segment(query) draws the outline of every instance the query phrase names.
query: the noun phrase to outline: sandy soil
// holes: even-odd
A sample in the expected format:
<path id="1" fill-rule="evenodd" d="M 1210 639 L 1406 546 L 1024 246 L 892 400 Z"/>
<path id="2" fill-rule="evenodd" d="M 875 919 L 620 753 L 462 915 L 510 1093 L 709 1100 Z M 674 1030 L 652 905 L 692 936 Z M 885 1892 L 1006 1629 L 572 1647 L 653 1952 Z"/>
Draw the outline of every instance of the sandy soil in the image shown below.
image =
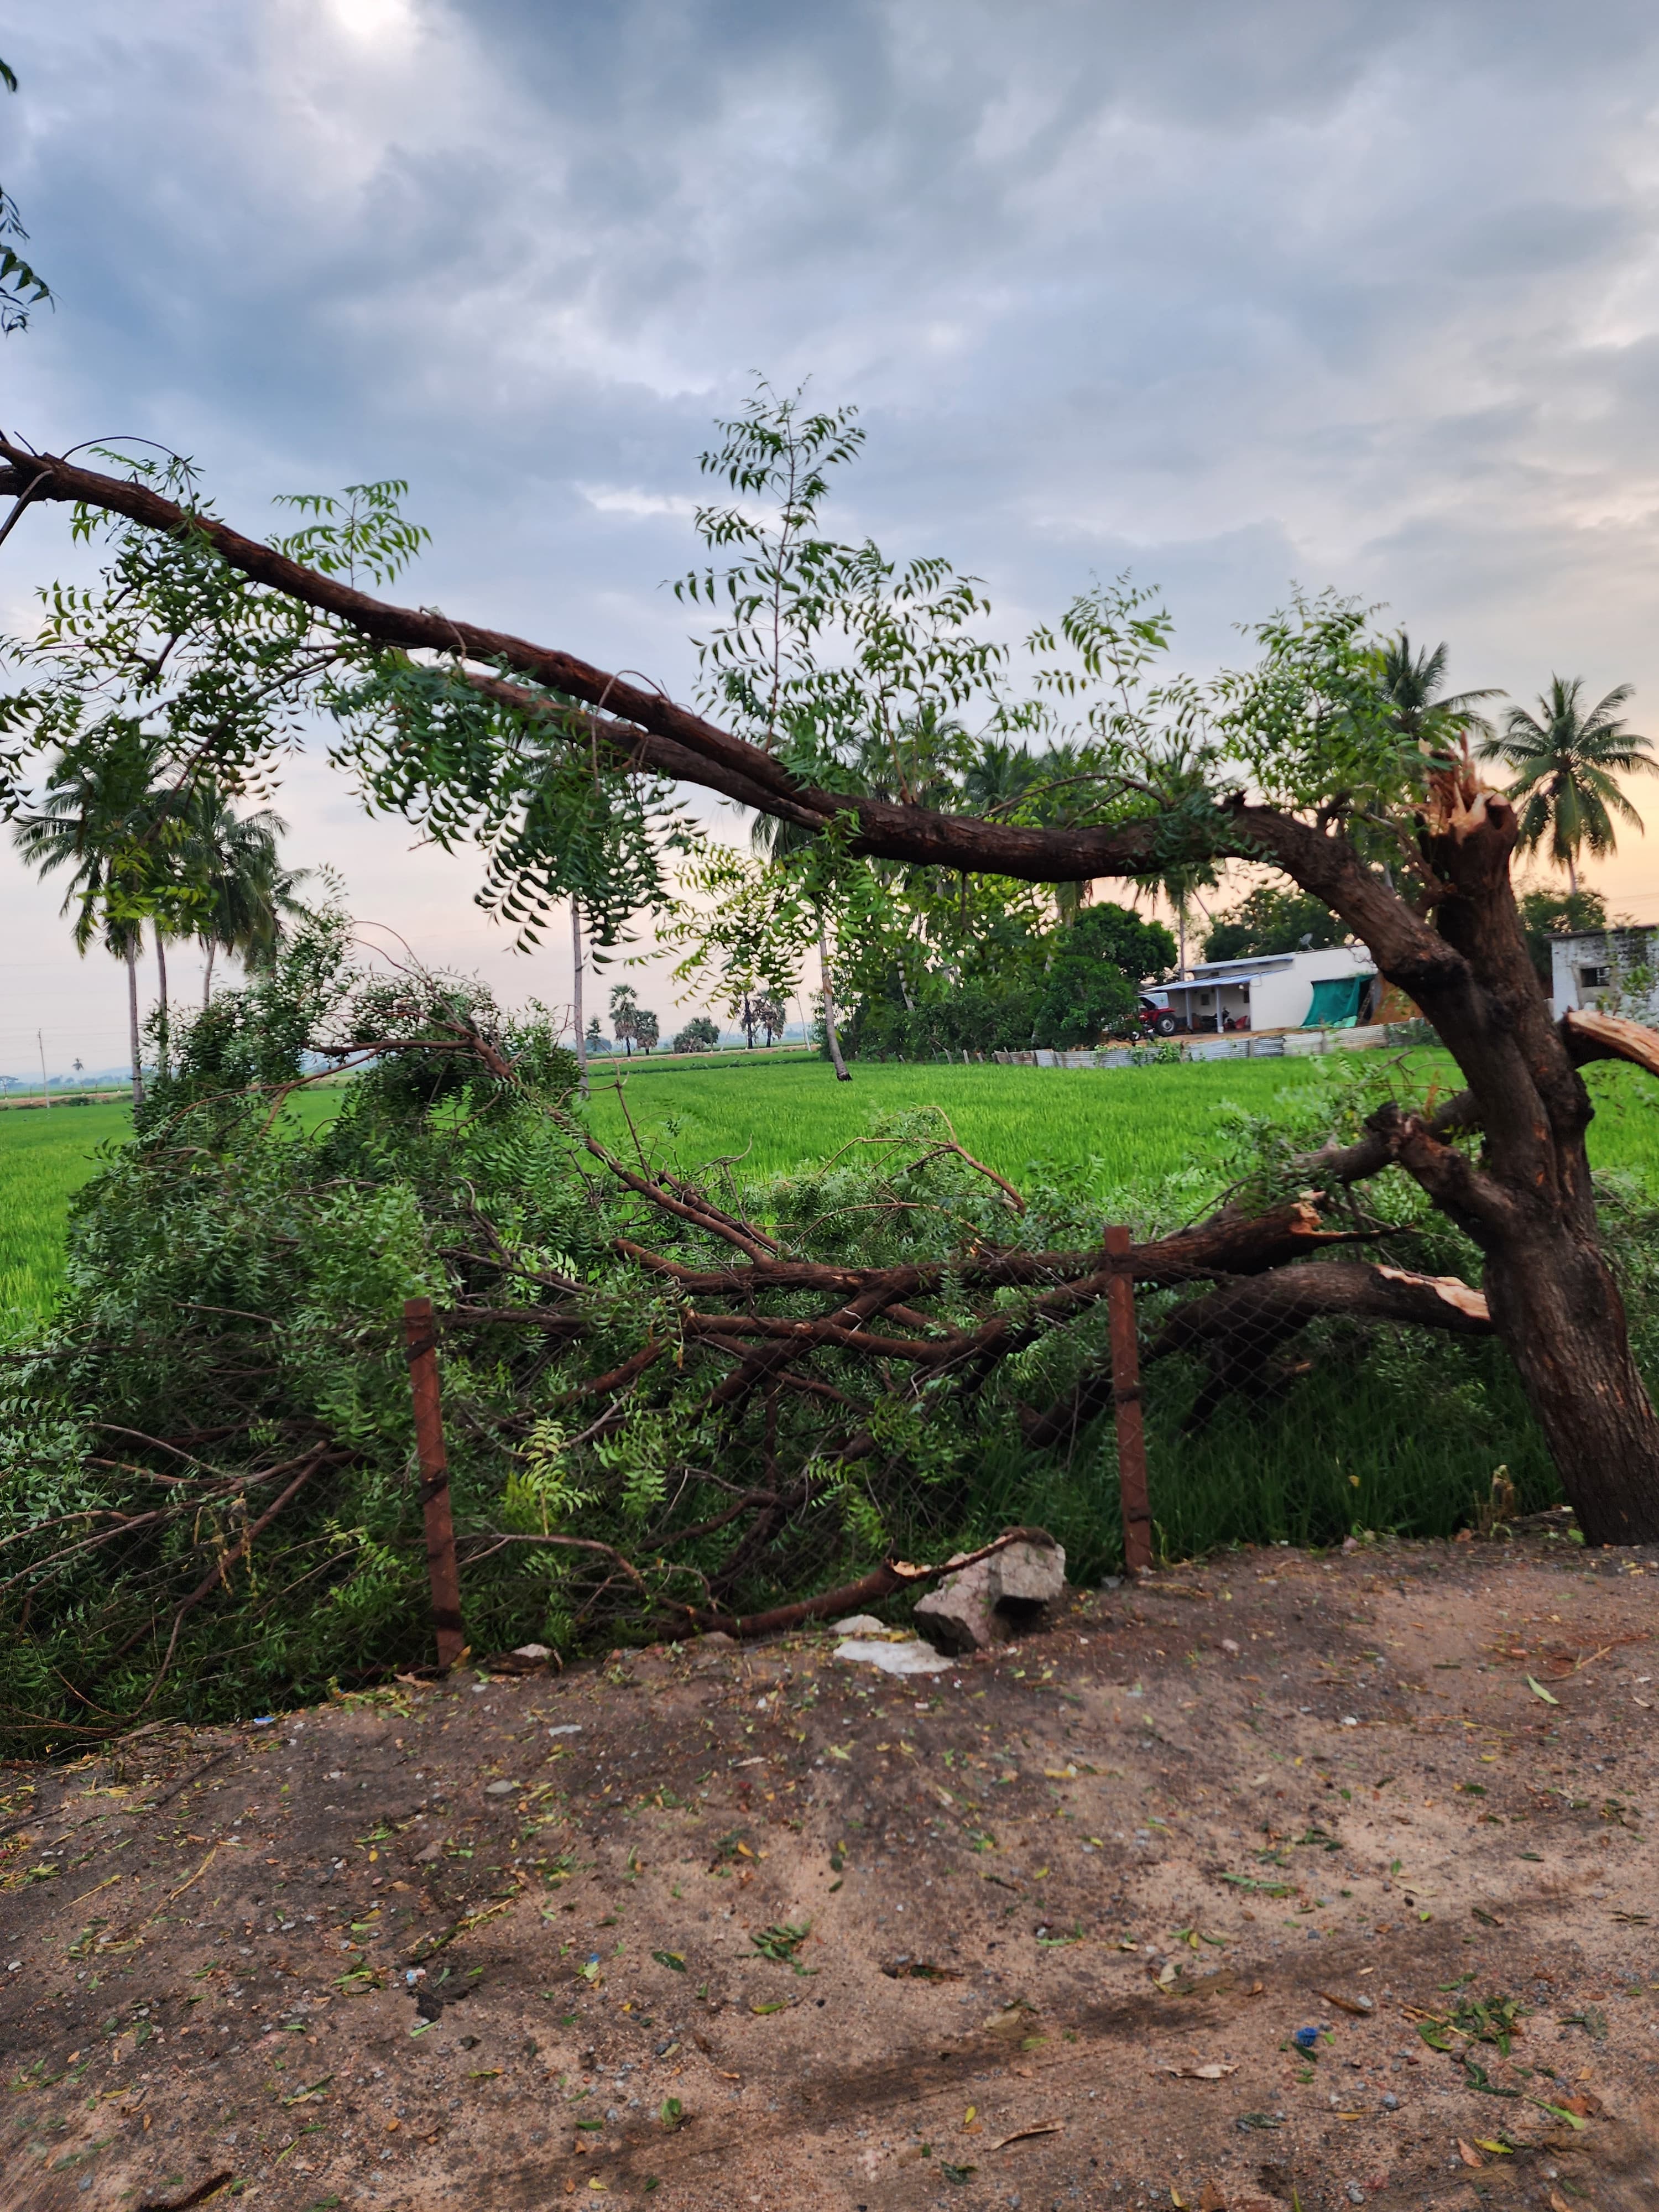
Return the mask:
<path id="1" fill-rule="evenodd" d="M 77 1766 L 10 1771 L 0 1826 L 0 2195 L 12 2212 L 179 2207 L 239 2196 L 270 2209 L 542 2207 L 599 2197 L 662 2208 L 1221 2207 L 1651 2207 L 1659 2203 L 1659 1869 L 1646 1827 L 1655 1778 L 1659 1559 L 1535 1542 L 1376 1547 L 1335 1560 L 1261 1552 L 1071 1600 L 1052 1632 L 933 1679 L 896 1680 L 832 1659 L 833 1638 L 799 1635 L 741 1652 L 696 1644 L 551 1675 L 412 1683 L 235 1730 L 159 1730 Z"/>

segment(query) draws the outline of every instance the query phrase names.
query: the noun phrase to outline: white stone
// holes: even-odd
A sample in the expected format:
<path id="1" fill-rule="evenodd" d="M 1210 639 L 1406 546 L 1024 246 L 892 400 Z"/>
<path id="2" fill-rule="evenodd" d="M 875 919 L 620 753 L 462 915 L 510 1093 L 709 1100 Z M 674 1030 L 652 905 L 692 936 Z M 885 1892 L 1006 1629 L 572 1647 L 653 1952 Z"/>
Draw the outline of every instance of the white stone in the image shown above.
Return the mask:
<path id="1" fill-rule="evenodd" d="M 1030 1625 L 1034 1613 L 1061 1595 L 1065 1583 L 1065 1553 L 1061 1547 L 1021 1541 L 943 1578 L 938 1587 L 917 1603 L 916 1624 L 945 1650 L 954 1653 L 988 1649 L 1011 1638 Z"/>
<path id="2" fill-rule="evenodd" d="M 852 1639 L 837 1645 L 832 1656 L 836 1661 L 867 1664 L 894 1675 L 933 1674 L 948 1671 L 952 1662 L 927 1644 L 916 1640 L 899 1642 Z"/>
<path id="3" fill-rule="evenodd" d="M 1049 1604 L 1058 1599 L 1064 1590 L 1066 1555 L 1063 1548 L 1022 1542 L 995 1554 L 988 1561 L 994 1603 L 1001 1606 Z"/>

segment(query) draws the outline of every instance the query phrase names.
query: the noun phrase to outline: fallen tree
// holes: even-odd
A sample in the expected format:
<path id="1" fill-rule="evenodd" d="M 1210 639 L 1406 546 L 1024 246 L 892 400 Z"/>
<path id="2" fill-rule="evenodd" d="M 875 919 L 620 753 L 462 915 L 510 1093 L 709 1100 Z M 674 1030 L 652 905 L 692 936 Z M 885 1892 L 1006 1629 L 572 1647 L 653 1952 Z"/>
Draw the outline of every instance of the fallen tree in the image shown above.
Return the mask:
<path id="1" fill-rule="evenodd" d="M 482 1652 L 536 1638 L 560 1649 L 717 1628 L 750 1636 L 921 1589 L 948 1559 L 1035 1517 L 981 1474 L 1039 1444 L 1077 1484 L 1066 1541 L 1090 1571 L 1114 1562 L 1115 1520 L 1099 1472 L 1111 1442 L 1078 1451 L 1101 1409 L 1109 1266 L 1086 1205 L 1035 1209 L 930 1114 L 866 1141 L 862 1157 L 757 1189 L 607 1146 L 574 1105 L 574 1066 L 537 1020 L 507 1020 L 477 987 L 425 975 L 374 981 L 347 966 L 345 919 L 323 915 L 299 932 L 274 975 L 216 1000 L 180 1033 L 129 1146 L 77 1200 L 64 1308 L 43 1340 L 7 1358 L 0 1424 L 0 1714 L 20 1742 L 100 1735 L 162 1711 L 222 1716 L 428 1659 L 428 1614 L 401 1316 L 410 1296 L 435 1304 L 466 1637 Z M 1194 1364 L 1201 1408 L 1279 1380 L 1272 1358 L 1324 1324 L 1461 1337 L 1490 1333 L 1479 1291 L 1357 1252 L 1401 1236 L 1334 1183 L 1139 1239 L 1123 1263 L 1146 1297 L 1151 1356 Z M 311 1133 L 293 1112 L 319 1061 L 356 1073 Z"/>
<path id="2" fill-rule="evenodd" d="M 551 896 L 575 893 L 606 923 L 660 893 L 672 787 L 695 784 L 773 817 L 832 867 L 860 856 L 963 876 L 981 872 L 1045 884 L 1162 878 L 1175 865 L 1234 856 L 1270 865 L 1338 915 L 1425 1015 L 1458 1064 L 1466 1088 L 1449 1114 L 1382 1109 L 1359 1146 L 1369 1171 L 1397 1167 L 1478 1248 L 1490 1323 L 1508 1349 L 1589 1541 L 1659 1540 L 1659 1425 L 1632 1356 L 1621 1294 L 1601 1244 L 1585 1139 L 1592 1107 L 1579 1068 L 1607 1057 L 1654 1067 L 1654 1048 L 1624 1024 L 1556 1021 L 1528 956 L 1510 884 L 1515 810 L 1480 778 L 1455 725 L 1402 733 L 1381 703 L 1358 611 L 1319 601 L 1261 629 L 1261 661 L 1202 696 L 1177 684 L 1148 698 L 1179 742 L 1171 752 L 1146 719 L 1103 708 L 1091 722 L 1102 818 L 1059 829 L 969 815 L 846 787 L 812 692 L 791 723 L 769 716 L 748 738 L 563 651 L 358 589 L 357 572 L 386 581 L 418 542 L 382 486 L 350 509 L 312 502 L 318 520 L 276 545 L 240 535 L 210 514 L 185 478 L 138 465 L 119 476 L 32 449 L 0 437 L 0 489 L 15 495 L 7 531 L 26 509 L 70 502 L 83 531 L 112 518 L 117 548 L 102 605 L 59 601 L 31 656 L 46 678 L 4 702 L 19 780 L 29 747 L 94 750 L 137 713 L 165 732 L 181 778 L 255 776 L 289 738 L 298 704 L 317 698 L 349 732 L 340 749 L 377 805 L 401 806 L 441 838 L 483 837 L 501 911 L 529 922 Z M 1066 622 L 1079 665 L 1038 672 L 1052 689 L 1118 680 L 1110 622 L 1080 602 Z M 941 616 L 919 664 L 949 667 L 927 707 L 945 712 L 988 675 L 988 649 L 945 651 Z M 818 1328 L 860 1331 L 883 1306 L 860 1302 L 818 1316 Z M 892 1342 L 881 1356 L 937 1367 L 936 1348 L 902 1353 Z M 776 1347 L 745 1355 L 756 1376 L 779 1370 Z"/>

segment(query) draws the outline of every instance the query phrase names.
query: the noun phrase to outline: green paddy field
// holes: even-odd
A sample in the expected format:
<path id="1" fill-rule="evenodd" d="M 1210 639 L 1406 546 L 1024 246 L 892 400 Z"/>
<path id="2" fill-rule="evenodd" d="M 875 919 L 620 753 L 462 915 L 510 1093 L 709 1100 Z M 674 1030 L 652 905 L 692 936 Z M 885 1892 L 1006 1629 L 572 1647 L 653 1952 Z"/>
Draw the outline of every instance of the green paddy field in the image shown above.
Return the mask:
<path id="1" fill-rule="evenodd" d="M 1111 1071 L 855 1062 L 852 1083 L 838 1085 L 826 1063 L 814 1057 L 737 1054 L 700 1063 L 635 1061 L 623 1071 L 621 1095 L 614 1076 L 599 1074 L 591 1109 L 595 1133 L 610 1143 L 629 1142 L 623 1105 L 642 1137 L 691 1165 L 725 1157 L 758 1174 L 787 1170 L 860 1139 L 878 1115 L 926 1105 L 943 1109 L 968 1149 L 1018 1183 L 1048 1164 L 1089 1171 L 1104 1189 L 1148 1182 L 1215 1161 L 1224 1104 L 1268 1111 L 1279 1094 L 1313 1079 L 1315 1062 L 1294 1060 L 1217 1063 Z M 0 1111 L 0 1308 L 15 1318 L 47 1311 L 60 1282 L 64 1230 L 70 1197 L 96 1169 L 100 1149 L 125 1141 L 131 1125 L 125 1105 L 103 1102 L 91 1106 Z M 1612 1066 L 1592 1073 L 1598 1109 L 1591 1152 L 1598 1168 L 1632 1170 L 1659 1188 L 1659 1089 L 1633 1070 Z M 331 1112 L 337 1094 L 324 1090 L 301 1094 L 299 1110 L 307 1122 Z"/>

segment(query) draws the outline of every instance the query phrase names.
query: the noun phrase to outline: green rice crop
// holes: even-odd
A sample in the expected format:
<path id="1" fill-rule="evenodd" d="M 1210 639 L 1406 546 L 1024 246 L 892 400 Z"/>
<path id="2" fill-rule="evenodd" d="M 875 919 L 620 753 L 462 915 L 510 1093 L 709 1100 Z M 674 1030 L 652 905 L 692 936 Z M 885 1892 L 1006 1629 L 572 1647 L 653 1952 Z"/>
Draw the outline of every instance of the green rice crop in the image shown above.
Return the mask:
<path id="1" fill-rule="evenodd" d="M 615 1147 L 630 1146 L 629 1117 L 642 1139 L 690 1167 L 725 1157 L 741 1163 L 739 1174 L 785 1173 L 867 1135 L 873 1118 L 898 1109 L 939 1106 L 969 1152 L 1018 1184 L 1054 1169 L 1085 1174 L 1103 1192 L 1149 1186 L 1172 1174 L 1212 1169 L 1218 1157 L 1218 1112 L 1226 1104 L 1270 1113 L 1278 1097 L 1310 1080 L 1315 1063 L 1294 1059 L 1092 1071 L 936 1064 L 854 1063 L 852 1082 L 842 1085 L 822 1059 L 733 1054 L 702 1063 L 642 1061 L 596 1079 L 590 1115 L 596 1133 Z M 99 1146 L 125 1139 L 131 1125 L 124 1103 L 101 1103 L 82 1108 L 0 1111 L 0 1313 L 14 1322 L 46 1314 L 61 1282 L 64 1234 L 70 1196 L 94 1170 Z M 1591 1156 L 1598 1169 L 1626 1170 L 1659 1191 L 1659 1086 L 1633 1068 L 1606 1066 L 1589 1073 L 1598 1116 L 1591 1129 Z M 326 1089 L 301 1093 L 295 1105 L 307 1126 L 331 1111 L 336 1094 Z M 1455 1073 L 1443 1054 L 1419 1056 L 1451 1088 Z"/>
<path id="2" fill-rule="evenodd" d="M 1103 1187 L 1148 1182 L 1214 1159 L 1216 1109 L 1227 1101 L 1265 1112 L 1280 1091 L 1306 1079 L 1309 1062 L 1288 1060 L 1158 1066 L 1121 1070 L 1077 1070 L 914 1063 L 854 1063 L 849 1084 L 836 1083 L 826 1061 L 745 1067 L 738 1062 L 720 1069 L 636 1070 L 625 1076 L 622 1092 L 596 1084 L 592 1106 L 594 1132 L 612 1146 L 629 1141 L 623 1105 L 643 1139 L 663 1145 L 686 1164 L 726 1157 L 741 1161 L 739 1174 L 786 1172 L 866 1135 L 873 1117 L 906 1109 L 939 1107 L 969 1152 L 1017 1183 L 1041 1167 L 1084 1168 L 1093 1163 Z"/>
<path id="3" fill-rule="evenodd" d="M 738 1055 L 722 1066 L 635 1067 L 623 1077 L 620 1097 L 613 1081 L 596 1081 L 592 1112 L 594 1132 L 612 1146 L 630 1142 L 627 1122 L 688 1165 L 723 1158 L 742 1160 L 739 1172 L 783 1173 L 866 1135 L 874 1117 L 902 1109 L 940 1107 L 967 1150 L 1016 1183 L 1044 1167 L 1092 1168 L 1102 1189 L 1149 1185 L 1170 1174 L 1211 1166 L 1218 1155 L 1218 1110 L 1229 1103 L 1261 1115 L 1315 1075 L 1312 1059 L 1275 1059 L 1094 1070 L 903 1063 L 854 1063 L 849 1084 L 838 1084 L 823 1060 L 745 1065 Z M 1592 1068 L 1588 1077 L 1597 1109 L 1589 1146 L 1595 1167 L 1634 1171 L 1659 1189 L 1659 1085 L 1632 1066 Z M 1427 1051 L 1413 1055 L 1413 1073 L 1437 1080 L 1443 1091 L 1458 1087 L 1449 1055 Z"/>
<path id="4" fill-rule="evenodd" d="M 131 1132 L 131 1113 L 125 1101 L 99 1101 L 89 1105 L 0 1109 L 0 1329 L 31 1322 L 50 1313 L 62 1283 L 65 1230 L 72 1196 L 97 1170 L 100 1150 L 127 1140 Z M 327 1089 L 301 1095 L 301 1115 L 309 1123 L 334 1110 L 335 1099 Z"/>
<path id="5" fill-rule="evenodd" d="M 64 1232 L 70 1198 L 95 1170 L 97 1148 L 131 1134 L 131 1112 L 125 1103 L 100 1102 L 82 1107 L 64 1103 L 48 1109 L 8 1109 L 0 1114 L 0 1310 L 8 1322 L 38 1317 L 50 1310 L 61 1281 Z"/>

